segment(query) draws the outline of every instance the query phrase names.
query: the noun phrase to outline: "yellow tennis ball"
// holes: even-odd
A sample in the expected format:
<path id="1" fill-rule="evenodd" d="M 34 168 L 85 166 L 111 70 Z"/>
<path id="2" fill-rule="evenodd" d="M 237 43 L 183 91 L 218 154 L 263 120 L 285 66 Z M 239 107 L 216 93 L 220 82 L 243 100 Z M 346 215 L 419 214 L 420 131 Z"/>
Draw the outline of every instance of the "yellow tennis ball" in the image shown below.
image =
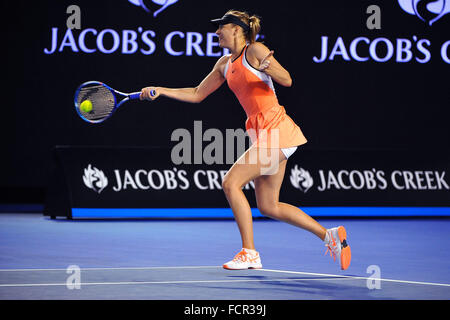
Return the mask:
<path id="1" fill-rule="evenodd" d="M 80 109 L 81 111 L 86 113 L 92 111 L 92 102 L 89 100 L 84 100 L 80 105 Z"/>

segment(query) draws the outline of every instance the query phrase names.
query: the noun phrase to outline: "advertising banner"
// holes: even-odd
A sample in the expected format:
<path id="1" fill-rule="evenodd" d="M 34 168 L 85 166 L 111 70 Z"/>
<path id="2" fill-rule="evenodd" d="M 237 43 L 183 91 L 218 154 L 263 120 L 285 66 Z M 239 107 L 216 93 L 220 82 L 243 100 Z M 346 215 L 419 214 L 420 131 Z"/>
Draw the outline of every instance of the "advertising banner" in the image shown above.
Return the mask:
<path id="1" fill-rule="evenodd" d="M 136 218 L 157 217 L 195 217 L 214 218 L 233 217 L 222 189 L 222 180 L 231 165 L 227 163 L 173 163 L 173 149 L 167 148 L 119 147 L 57 147 L 55 151 L 55 176 L 49 188 L 45 214 L 51 216 L 65 216 L 73 218 L 85 218 L 132 217 Z M 384 213 L 360 209 L 356 212 L 350 208 L 373 207 L 389 208 L 414 207 L 435 208 L 450 207 L 450 159 L 436 155 L 432 157 L 405 152 L 356 150 L 339 151 L 329 150 L 316 151 L 299 149 L 288 160 L 279 200 L 302 208 L 327 207 L 346 207 L 346 212 L 328 211 L 327 216 L 342 215 L 354 216 L 389 215 L 405 214 L 386 209 Z M 261 216 L 257 209 L 254 193 L 255 185 L 252 180 L 242 189 L 257 217 Z M 311 209 L 312 215 L 325 215 Z M 410 209 L 409 215 L 418 215 Z"/>

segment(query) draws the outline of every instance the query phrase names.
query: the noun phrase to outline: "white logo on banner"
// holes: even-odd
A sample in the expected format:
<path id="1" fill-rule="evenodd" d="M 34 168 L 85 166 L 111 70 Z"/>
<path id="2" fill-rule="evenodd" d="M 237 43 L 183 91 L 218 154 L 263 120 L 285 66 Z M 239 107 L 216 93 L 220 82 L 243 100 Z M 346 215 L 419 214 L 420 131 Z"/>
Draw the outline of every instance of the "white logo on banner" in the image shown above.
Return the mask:
<path id="1" fill-rule="evenodd" d="M 337 171 L 320 169 L 311 173 L 316 177 L 317 187 L 317 191 L 342 190 L 385 190 L 392 187 L 398 190 L 450 190 L 450 186 L 445 177 L 447 171 L 427 170 L 417 170 L 413 171 L 405 170 L 395 170 L 391 172 L 387 172 L 373 168 L 372 170 L 346 170 L 342 169 Z M 290 180 L 292 185 L 305 193 L 312 187 L 314 180 L 310 172 L 296 165 L 291 170 Z"/>
<path id="2" fill-rule="evenodd" d="M 297 165 L 295 165 L 295 166 L 291 171 L 290 180 L 292 184 L 295 188 L 299 189 L 305 193 L 310 189 L 313 184 L 313 180 L 311 174 L 306 170 L 300 167 L 299 169 Z"/>
<path id="3" fill-rule="evenodd" d="M 179 1 L 177 0 L 152 0 L 153 3 L 161 6 L 161 8 L 157 10 L 153 13 L 154 18 L 155 17 L 161 12 L 171 5 Z M 143 0 L 127 0 L 131 3 L 137 6 L 139 6 L 143 8 L 146 12 L 150 13 L 152 12 L 148 9 Z"/>
<path id="4" fill-rule="evenodd" d="M 406 12 L 410 14 L 415 15 L 422 20 L 430 25 L 441 18 L 441 17 L 450 12 L 450 1 L 446 0 L 431 1 L 413 0 L 398 0 L 400 7 Z"/>
<path id="5" fill-rule="evenodd" d="M 96 168 L 97 167 L 92 167 L 90 163 L 87 168 L 84 169 L 83 181 L 86 186 L 87 187 L 93 190 L 98 193 L 102 193 L 101 192 L 108 184 L 108 180 L 102 171 Z"/>

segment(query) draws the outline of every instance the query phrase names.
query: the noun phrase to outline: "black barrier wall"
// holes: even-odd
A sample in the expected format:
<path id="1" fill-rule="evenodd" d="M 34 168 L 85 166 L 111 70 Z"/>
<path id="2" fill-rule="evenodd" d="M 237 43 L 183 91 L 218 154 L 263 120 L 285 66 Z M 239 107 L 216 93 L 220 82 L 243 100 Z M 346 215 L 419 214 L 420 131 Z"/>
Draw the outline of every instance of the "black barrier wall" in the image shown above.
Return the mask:
<path id="1" fill-rule="evenodd" d="M 43 201 L 52 162 L 52 150 L 55 145 L 88 146 L 146 146 L 172 147 L 171 133 L 178 128 L 192 129 L 195 120 L 201 120 L 204 128 L 217 128 L 223 132 L 228 128 L 244 128 L 245 114 L 226 84 L 200 104 L 192 105 L 162 98 L 155 102 L 131 102 L 102 125 L 91 125 L 78 118 L 73 105 L 73 94 L 78 85 L 89 80 L 100 80 L 124 92 L 136 91 L 148 85 L 179 87 L 195 86 L 208 74 L 219 57 L 226 52 L 218 47 L 214 28 L 208 23 L 209 19 L 220 17 L 230 8 L 246 10 L 262 17 L 261 41 L 275 51 L 275 56 L 294 78 L 292 88 L 276 87 L 278 98 L 291 117 L 299 124 L 309 141 L 302 150 L 340 150 L 344 152 L 363 150 L 412 150 L 425 155 L 431 150 L 447 154 L 450 140 L 447 112 L 449 105 L 448 76 L 450 68 L 450 50 L 448 1 L 325 1 L 303 2 L 299 4 L 265 1 L 167 1 L 165 7 L 153 1 L 144 1 L 146 9 L 136 1 L 121 0 L 117 1 L 65 1 L 1 2 L 2 12 L 10 19 L 2 21 L 3 57 L 3 73 L 8 82 L 2 113 L 2 172 L 1 177 L 2 203 Z M 69 5 L 78 5 L 81 14 L 80 25 L 70 25 L 72 11 L 67 12 Z M 377 5 L 380 10 L 379 20 L 370 20 L 373 11 L 368 11 L 369 5 Z"/>
<path id="2" fill-rule="evenodd" d="M 61 216 L 72 217 L 73 210 L 89 211 L 95 216 L 95 209 L 120 209 L 118 216 L 136 217 L 136 209 L 161 208 L 227 208 L 228 204 L 222 190 L 222 180 L 230 165 L 223 158 L 208 164 L 202 159 L 196 163 L 191 162 L 175 164 L 173 150 L 168 148 L 116 147 L 57 147 L 54 151 L 55 162 L 54 175 L 50 185 L 45 214 L 51 216 Z M 420 152 L 352 151 L 314 151 L 301 149 L 289 159 L 280 196 L 280 201 L 303 207 L 333 206 L 348 207 L 450 207 L 450 177 L 449 158 L 423 156 Z M 253 209 L 257 207 L 254 192 L 254 184 L 252 180 L 242 189 Z M 210 210 L 206 217 L 215 217 L 217 213 Z M 140 217 L 150 217 L 142 213 Z M 359 215 L 367 215 L 361 211 Z"/>

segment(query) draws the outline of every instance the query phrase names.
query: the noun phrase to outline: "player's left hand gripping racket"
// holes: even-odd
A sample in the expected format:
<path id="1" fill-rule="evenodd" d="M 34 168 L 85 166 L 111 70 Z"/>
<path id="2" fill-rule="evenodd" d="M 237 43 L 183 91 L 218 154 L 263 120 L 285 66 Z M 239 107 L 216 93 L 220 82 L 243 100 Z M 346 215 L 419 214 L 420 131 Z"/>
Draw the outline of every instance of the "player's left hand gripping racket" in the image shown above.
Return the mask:
<path id="1" fill-rule="evenodd" d="M 124 103 L 130 100 L 136 100 L 140 98 L 141 92 L 128 93 L 124 93 L 116 90 L 101 82 L 95 81 L 89 81 L 80 85 L 76 91 L 74 101 L 76 110 L 80 117 L 84 120 L 91 123 L 100 123 L 111 117 L 114 112 Z M 82 110 L 81 105 L 86 100 L 90 101 L 92 105 L 92 109 L 87 112 Z M 150 94 L 154 97 L 155 91 L 153 89 Z M 123 100 L 117 100 L 123 96 Z"/>

